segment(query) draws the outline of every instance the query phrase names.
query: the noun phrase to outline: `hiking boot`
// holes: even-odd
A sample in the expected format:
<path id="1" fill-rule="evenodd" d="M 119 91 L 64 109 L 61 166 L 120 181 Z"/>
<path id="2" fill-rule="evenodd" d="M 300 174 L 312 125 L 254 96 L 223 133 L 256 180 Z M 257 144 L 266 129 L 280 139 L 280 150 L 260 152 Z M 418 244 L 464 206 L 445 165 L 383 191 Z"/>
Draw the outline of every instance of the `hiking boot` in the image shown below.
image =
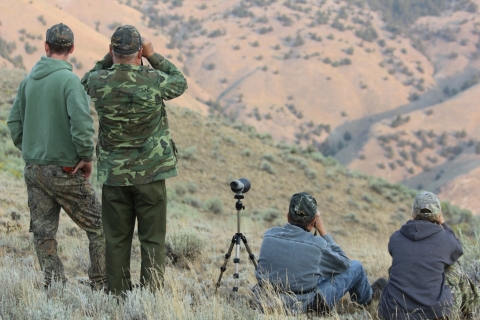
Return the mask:
<path id="1" fill-rule="evenodd" d="M 379 278 L 371 285 L 372 293 L 372 300 L 375 299 L 377 300 L 380 299 L 381 294 L 384 288 L 387 286 L 388 282 L 385 278 Z"/>

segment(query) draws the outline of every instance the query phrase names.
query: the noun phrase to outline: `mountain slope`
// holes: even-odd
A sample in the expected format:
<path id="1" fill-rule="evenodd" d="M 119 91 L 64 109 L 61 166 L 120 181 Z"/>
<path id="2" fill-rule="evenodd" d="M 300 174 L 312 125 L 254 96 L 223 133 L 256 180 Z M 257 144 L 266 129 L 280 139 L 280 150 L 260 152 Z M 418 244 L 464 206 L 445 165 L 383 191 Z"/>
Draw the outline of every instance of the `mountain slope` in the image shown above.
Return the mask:
<path id="1" fill-rule="evenodd" d="M 452 6 L 445 2 L 423 3 L 416 1 L 404 3 L 397 13 L 384 6 L 388 1 L 241 0 L 208 1 L 196 0 L 128 1 L 6 0 L 0 3 L 0 48 L 1 64 L 29 69 L 42 54 L 44 30 L 52 24 L 62 21 L 70 25 L 76 34 L 76 49 L 73 56 L 74 71 L 80 76 L 107 52 L 110 35 L 119 24 L 133 24 L 154 43 L 154 48 L 183 69 L 189 83 L 188 92 L 178 100 L 178 104 L 205 115 L 219 116 L 254 127 L 260 132 L 271 135 L 275 140 L 292 143 L 333 155 L 343 164 L 351 168 L 414 187 L 435 188 L 429 190 L 447 192 L 450 180 L 437 178 L 437 173 L 448 170 L 443 164 L 445 159 L 458 168 L 457 173 L 443 176 L 452 179 L 477 167 L 454 162 L 468 154 L 476 160 L 476 153 L 472 151 L 480 139 L 475 126 L 477 114 L 475 102 L 480 98 L 475 86 L 479 77 L 479 46 L 478 0 L 463 0 Z M 444 132 L 450 137 L 450 144 L 424 148 L 420 147 L 427 139 L 429 144 L 440 139 Z M 385 135 L 404 135 L 399 147 L 385 141 Z M 428 139 L 418 132 L 424 128 L 433 131 Z M 458 92 L 469 93 L 468 98 L 460 99 Z M 456 104 L 464 104 L 463 111 L 456 112 Z M 448 119 L 447 128 L 437 117 Z M 466 117 L 474 124 L 465 127 Z M 476 198 L 474 192 L 467 197 Z"/>

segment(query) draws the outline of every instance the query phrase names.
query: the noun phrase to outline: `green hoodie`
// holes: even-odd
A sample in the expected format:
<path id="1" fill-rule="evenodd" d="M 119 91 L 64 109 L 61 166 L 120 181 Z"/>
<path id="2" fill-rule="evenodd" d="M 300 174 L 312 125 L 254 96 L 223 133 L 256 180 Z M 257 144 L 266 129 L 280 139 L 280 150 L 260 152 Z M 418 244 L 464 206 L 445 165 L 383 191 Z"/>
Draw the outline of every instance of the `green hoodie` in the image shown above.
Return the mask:
<path id="1" fill-rule="evenodd" d="M 82 159 L 88 161 L 92 159 L 94 147 L 92 137 L 94 133 L 93 120 L 90 114 L 88 97 L 78 77 L 73 73 L 71 64 L 66 61 L 43 56 L 33 68 L 20 85 L 7 122 L 11 133 L 12 139 L 16 147 L 22 151 L 22 156 L 26 163 L 49 164 L 74 167 Z"/>

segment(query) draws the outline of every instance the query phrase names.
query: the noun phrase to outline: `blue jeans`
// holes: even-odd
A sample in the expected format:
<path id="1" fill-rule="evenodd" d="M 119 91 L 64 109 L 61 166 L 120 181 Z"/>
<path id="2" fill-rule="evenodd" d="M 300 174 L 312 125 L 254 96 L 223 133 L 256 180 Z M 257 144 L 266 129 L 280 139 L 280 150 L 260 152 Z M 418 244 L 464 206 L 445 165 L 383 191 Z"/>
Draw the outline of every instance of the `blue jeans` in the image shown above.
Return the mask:
<path id="1" fill-rule="evenodd" d="M 360 262 L 355 260 L 350 260 L 350 267 L 345 271 L 328 278 L 320 278 L 318 284 L 319 290 L 328 306 L 333 309 L 335 306 L 345 294 L 348 291 L 352 300 L 363 305 L 369 303 L 372 297 L 372 291 L 365 272 Z"/>

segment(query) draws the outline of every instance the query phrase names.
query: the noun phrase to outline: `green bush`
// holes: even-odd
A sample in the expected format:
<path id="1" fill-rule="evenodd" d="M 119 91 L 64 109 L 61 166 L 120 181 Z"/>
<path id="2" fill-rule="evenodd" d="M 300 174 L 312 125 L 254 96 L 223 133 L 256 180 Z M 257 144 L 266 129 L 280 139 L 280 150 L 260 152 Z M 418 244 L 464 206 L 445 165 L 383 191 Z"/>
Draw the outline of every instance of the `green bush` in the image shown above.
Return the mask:
<path id="1" fill-rule="evenodd" d="M 252 153 L 250 149 L 246 148 L 244 149 L 243 149 L 241 153 L 243 157 L 244 156 L 249 157 Z"/>
<path id="2" fill-rule="evenodd" d="M 178 154 L 176 155 L 181 159 L 187 159 L 185 160 L 194 159 L 192 160 L 196 159 L 196 153 L 197 151 L 195 146 L 190 146 L 186 148 L 182 150 L 183 149 L 180 149 Z"/>
<path id="3" fill-rule="evenodd" d="M 279 218 L 281 218 L 282 214 L 282 213 L 279 209 L 271 207 L 269 207 L 261 212 L 260 214 L 260 218 L 264 220 L 264 221 L 271 222 Z"/>
<path id="4" fill-rule="evenodd" d="M 352 222 L 356 223 L 360 222 L 360 220 L 357 215 L 357 214 L 353 212 L 349 212 L 349 213 L 343 216 L 344 220 L 348 222 Z"/>
<path id="5" fill-rule="evenodd" d="M 25 50 L 27 54 L 33 54 L 36 50 L 37 52 L 37 47 L 33 45 L 32 45 L 28 42 L 26 42 L 25 45 Z"/>
<path id="6" fill-rule="evenodd" d="M 261 157 L 266 160 L 270 162 L 276 162 L 276 158 L 274 154 L 270 153 L 266 153 Z"/>
<path id="7" fill-rule="evenodd" d="M 209 64 L 205 64 L 204 67 L 205 69 L 210 71 L 215 69 L 215 64 L 213 63 L 207 63 Z"/>
<path id="8" fill-rule="evenodd" d="M 195 182 L 190 182 L 187 184 L 187 188 L 188 192 L 193 193 L 197 192 L 199 187 L 198 186 Z"/>
<path id="9" fill-rule="evenodd" d="M 464 209 L 452 204 L 448 201 L 443 201 L 442 203 L 441 201 L 442 213 L 446 222 L 453 225 L 465 223 L 469 223 L 472 219 L 472 215 L 471 211 Z"/>
<path id="10" fill-rule="evenodd" d="M 361 29 L 356 31 L 355 34 L 358 37 L 366 41 L 371 42 L 372 42 L 378 38 L 378 34 L 371 24 L 368 25 Z"/>
<path id="11" fill-rule="evenodd" d="M 194 197 L 190 196 L 186 196 L 184 199 L 184 203 L 189 205 L 195 208 L 201 208 L 202 206 L 202 201 Z"/>
<path id="12" fill-rule="evenodd" d="M 260 169 L 274 175 L 276 174 L 274 167 L 271 164 L 271 163 L 266 160 L 263 160 L 260 165 Z"/>
<path id="13" fill-rule="evenodd" d="M 218 197 L 214 197 L 206 201 L 204 205 L 204 210 L 209 211 L 210 211 L 215 214 L 222 214 L 223 212 L 223 204 L 222 200 Z"/>
<path id="14" fill-rule="evenodd" d="M 184 185 L 180 183 L 176 183 L 174 187 L 175 193 L 180 197 L 184 196 L 186 194 L 187 190 L 187 189 Z"/>
<path id="15" fill-rule="evenodd" d="M 206 243 L 205 238 L 199 235 L 193 230 L 191 228 L 185 229 L 180 229 L 177 227 L 167 233 L 165 243 L 166 255 L 172 264 L 184 264 L 188 261 L 192 262 L 198 259 L 201 255 L 202 250 Z"/>
<path id="16" fill-rule="evenodd" d="M 313 180 L 317 178 L 317 171 L 314 169 L 310 168 L 306 168 L 304 172 L 307 178 Z"/>

